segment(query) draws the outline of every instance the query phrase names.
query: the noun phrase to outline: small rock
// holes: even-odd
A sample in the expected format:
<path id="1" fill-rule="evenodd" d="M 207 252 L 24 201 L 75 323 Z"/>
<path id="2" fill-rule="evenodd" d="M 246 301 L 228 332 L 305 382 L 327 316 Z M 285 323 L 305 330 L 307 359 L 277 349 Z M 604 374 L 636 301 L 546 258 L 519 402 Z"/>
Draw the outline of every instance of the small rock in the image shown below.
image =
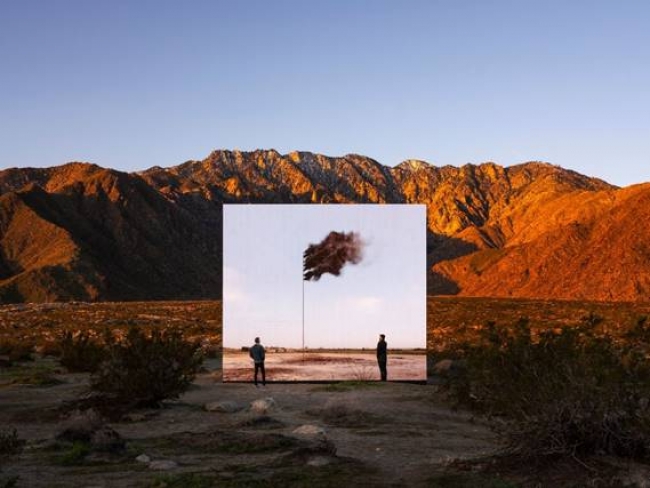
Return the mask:
<path id="1" fill-rule="evenodd" d="M 448 376 L 455 377 L 460 375 L 466 368 L 466 364 L 464 360 L 459 360 L 443 359 L 435 364 L 433 368 L 435 374 L 442 376 Z"/>
<path id="2" fill-rule="evenodd" d="M 324 466 L 330 464 L 332 462 L 330 458 L 323 456 L 316 456 L 309 459 L 308 459 L 306 464 L 310 466 L 319 467 Z"/>
<path id="3" fill-rule="evenodd" d="M 265 414 L 272 410 L 276 407 L 276 403 L 274 399 L 268 396 L 267 398 L 255 400 L 250 404 L 250 411 L 260 414 Z"/>
<path id="4" fill-rule="evenodd" d="M 139 413 L 131 413 L 124 415 L 122 418 L 122 420 L 130 422 L 140 422 L 146 420 L 146 415 Z"/>
<path id="5" fill-rule="evenodd" d="M 232 401 L 221 401 L 219 402 L 214 402 L 208 403 L 204 405 L 204 410 L 209 412 L 230 413 L 234 413 L 242 409 L 238 404 Z"/>
<path id="6" fill-rule="evenodd" d="M 436 373 L 441 374 L 441 373 L 449 371 L 451 369 L 453 362 L 451 359 L 444 359 L 439 361 L 435 364 L 433 368 Z"/>
<path id="7" fill-rule="evenodd" d="M 311 424 L 306 424 L 300 426 L 293 430 L 293 434 L 309 436 L 321 435 L 325 435 L 325 430 L 321 427 Z"/>
<path id="8" fill-rule="evenodd" d="M 145 454 L 141 454 L 135 458 L 135 461 L 146 464 L 151 462 L 151 458 L 147 455 Z"/>
<path id="9" fill-rule="evenodd" d="M 149 469 L 162 471 L 171 470 L 176 468 L 179 466 L 176 462 L 168 460 L 160 460 L 156 461 L 151 461 L 149 464 Z"/>

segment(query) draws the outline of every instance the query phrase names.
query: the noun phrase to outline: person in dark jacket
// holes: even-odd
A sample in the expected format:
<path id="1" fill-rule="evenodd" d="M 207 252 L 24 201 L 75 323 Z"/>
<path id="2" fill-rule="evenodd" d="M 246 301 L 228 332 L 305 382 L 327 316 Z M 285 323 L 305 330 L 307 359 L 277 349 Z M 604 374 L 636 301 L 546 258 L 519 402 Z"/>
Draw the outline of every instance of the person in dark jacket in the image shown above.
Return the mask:
<path id="1" fill-rule="evenodd" d="M 262 380 L 262 385 L 265 386 L 265 351 L 264 347 L 260 343 L 260 338 L 256 336 L 255 340 L 255 344 L 249 349 L 249 355 L 254 362 L 254 383 L 257 388 L 258 384 L 258 372 L 261 372 Z"/>
<path id="2" fill-rule="evenodd" d="M 387 343 L 385 340 L 385 334 L 380 334 L 379 339 L 377 346 L 377 359 L 381 377 L 381 381 L 387 381 Z"/>

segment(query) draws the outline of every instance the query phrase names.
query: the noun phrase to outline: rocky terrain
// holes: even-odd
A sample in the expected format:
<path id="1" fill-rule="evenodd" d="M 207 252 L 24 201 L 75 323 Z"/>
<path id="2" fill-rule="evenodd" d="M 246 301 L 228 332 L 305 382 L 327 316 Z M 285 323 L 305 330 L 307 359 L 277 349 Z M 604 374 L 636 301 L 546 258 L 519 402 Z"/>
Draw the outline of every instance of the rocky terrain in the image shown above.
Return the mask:
<path id="1" fill-rule="evenodd" d="M 532 162 L 506 168 L 493 164 L 437 167 L 422 161 L 410 160 L 390 168 L 362 155 L 331 157 L 305 152 L 281 153 L 260 150 L 255 152 L 215 151 L 202 161 L 190 161 L 171 168 L 154 167 L 139 173 L 128 174 L 84 163 L 72 163 L 47 169 L 11 169 L 0 171 L 0 301 L 5 303 L 27 301 L 185 299 L 217 299 L 221 297 L 222 203 L 418 203 L 427 205 L 429 294 L 446 295 L 624 301 L 650 301 L 650 184 L 621 188 L 550 164 Z"/>
<path id="2" fill-rule="evenodd" d="M 504 456 L 503 441 L 491 429 L 487 418 L 455 407 L 441 381 L 440 371 L 454 363 L 440 354 L 451 341 L 472 340 L 478 327 L 493 319 L 510 328 L 527 316 L 533 330 L 552 330 L 601 317 L 613 342 L 629 333 L 650 310 L 650 304 L 449 297 L 427 298 L 427 348 L 433 365 L 428 384 L 371 381 L 376 373 L 375 362 L 369 378 L 362 367 L 354 381 L 315 384 L 271 382 L 259 389 L 250 384 L 251 363 L 238 379 L 245 383 L 223 383 L 221 344 L 222 302 L 209 301 L 16 304 L 0 306 L 0 346 L 10 353 L 4 357 L 0 354 L 0 461 L 0 486 L 34 487 L 101 486 L 119 487 L 244 486 L 464 486 L 507 487 L 646 486 L 650 471 L 646 462 L 601 455 L 586 459 L 568 456 L 538 464 Z M 192 386 L 177 400 L 166 400 L 160 408 L 143 408 L 105 417 L 88 406 L 90 375 L 65 368 L 56 346 L 64 331 L 80 331 L 97 338 L 105 329 L 126 330 L 135 326 L 147 329 L 181 328 L 188 339 L 201 338 L 205 360 Z"/>
<path id="3" fill-rule="evenodd" d="M 271 384 L 257 390 L 250 384 L 225 384 L 215 380 L 209 371 L 198 376 L 191 389 L 177 401 L 167 402 L 164 408 L 135 411 L 116 422 L 107 423 L 88 412 L 71 412 L 64 407 L 84 392 L 88 381 L 84 375 L 58 374 L 59 385 L 33 387 L 16 384 L 0 390 L 0 420 L 3 426 L 14 426 L 25 444 L 20 454 L 0 458 L 0 482 L 5 486 L 28 487 L 75 487 L 80 486 L 152 488 L 172 487 L 339 486 L 391 487 L 404 486 L 452 486 L 442 483 L 448 478 L 468 483 L 490 483 L 483 486 L 515 486 L 493 475 L 472 473 L 469 469 L 453 469 L 448 466 L 452 459 L 462 463 L 497 452 L 499 444 L 484 421 L 473 419 L 470 414 L 451 410 L 431 385 L 362 383 L 321 385 L 297 384 Z M 65 429 L 93 431 L 90 450 L 82 451 L 73 444 L 60 441 Z"/>

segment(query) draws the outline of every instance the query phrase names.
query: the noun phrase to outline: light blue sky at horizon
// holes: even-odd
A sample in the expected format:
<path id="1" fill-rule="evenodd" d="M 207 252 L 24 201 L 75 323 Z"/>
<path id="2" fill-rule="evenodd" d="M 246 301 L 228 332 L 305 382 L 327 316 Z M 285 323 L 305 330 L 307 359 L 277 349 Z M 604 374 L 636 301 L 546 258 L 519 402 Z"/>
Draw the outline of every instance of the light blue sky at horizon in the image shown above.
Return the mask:
<path id="1" fill-rule="evenodd" d="M 439 165 L 460 165 L 491 160 L 506 166 L 532 160 L 546 161 L 621 185 L 650 180 L 650 3 L 642 0 L 509 1 L 361 0 L 301 1 L 297 0 L 195 1 L 186 3 L 158 0 L 124 2 L 48 1 L 25 0 L 20 2 L 0 1 L 0 167 L 52 166 L 76 159 L 126 171 L 179 164 L 190 159 L 202 159 L 215 149 L 276 149 L 283 154 L 298 149 L 336 156 L 352 153 L 363 154 L 391 166 L 411 157 Z"/>
<path id="2" fill-rule="evenodd" d="M 303 253 L 310 243 L 319 243 L 332 231 L 358 232 L 365 243 L 363 260 L 357 265 L 346 264 L 340 277 L 324 274 L 319 281 L 305 282 L 305 345 L 311 348 L 375 348 L 379 333 L 385 333 L 390 347 L 426 348 L 426 207 L 421 205 L 224 205 L 224 315 L 223 341 L 224 347 L 250 346 L 255 336 L 260 336 L 264 345 L 297 348 L 302 346 L 302 289 Z"/>

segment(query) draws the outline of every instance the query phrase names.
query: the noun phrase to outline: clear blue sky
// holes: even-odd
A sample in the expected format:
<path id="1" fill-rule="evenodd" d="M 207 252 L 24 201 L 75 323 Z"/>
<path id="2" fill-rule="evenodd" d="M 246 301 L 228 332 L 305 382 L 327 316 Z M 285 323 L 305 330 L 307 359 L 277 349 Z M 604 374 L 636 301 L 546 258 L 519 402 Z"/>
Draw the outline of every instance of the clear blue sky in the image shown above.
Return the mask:
<path id="1" fill-rule="evenodd" d="M 224 347 L 252 346 L 254 337 L 260 336 L 266 346 L 302 347 L 302 255 L 310 243 L 319 243 L 332 231 L 358 232 L 366 243 L 363 260 L 357 265 L 347 265 L 339 278 L 326 274 L 317 282 L 305 282 L 305 343 L 307 347 L 375 348 L 380 333 L 384 333 L 390 347 L 426 348 L 426 206 L 418 205 L 241 205 L 224 206 Z"/>
<path id="2" fill-rule="evenodd" d="M 128 171 L 204 158 L 212 149 L 252 149 L 306 150 L 333 155 L 360 153 L 392 166 L 407 158 L 418 158 L 440 165 L 492 160 L 505 166 L 531 160 L 544 160 L 622 185 L 650 180 L 650 2 L 643 0 L 524 0 L 496 1 L 376 0 L 176 1 L 0 0 L 0 168 L 19 166 L 50 166 L 77 159 Z"/>

